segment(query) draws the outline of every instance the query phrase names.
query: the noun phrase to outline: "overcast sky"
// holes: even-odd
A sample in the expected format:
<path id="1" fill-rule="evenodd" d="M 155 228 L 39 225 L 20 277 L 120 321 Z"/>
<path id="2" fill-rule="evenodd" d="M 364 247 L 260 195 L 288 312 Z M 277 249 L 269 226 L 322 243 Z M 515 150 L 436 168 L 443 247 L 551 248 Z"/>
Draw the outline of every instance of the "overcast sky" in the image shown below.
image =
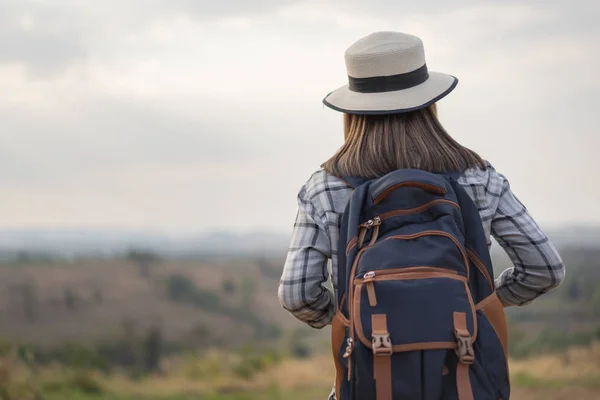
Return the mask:
<path id="1" fill-rule="evenodd" d="M 346 83 L 343 53 L 354 41 L 376 30 L 397 30 L 419 35 L 424 41 L 428 68 L 458 76 L 458 89 L 439 103 L 441 122 L 459 142 L 478 151 L 508 177 L 516 194 L 544 226 L 586 222 L 600 224 L 599 133 L 600 8 L 598 0 L 506 1 L 415 1 L 413 6 L 393 0 L 349 1 L 258 0 L 216 1 L 192 0 L 50 1 L 0 0 L 0 227 L 151 227 L 173 232 L 200 231 L 213 228 L 238 229 L 266 228 L 289 233 L 296 213 L 296 195 L 300 186 L 342 143 L 341 114 L 323 107 L 321 100 L 330 91 Z"/>

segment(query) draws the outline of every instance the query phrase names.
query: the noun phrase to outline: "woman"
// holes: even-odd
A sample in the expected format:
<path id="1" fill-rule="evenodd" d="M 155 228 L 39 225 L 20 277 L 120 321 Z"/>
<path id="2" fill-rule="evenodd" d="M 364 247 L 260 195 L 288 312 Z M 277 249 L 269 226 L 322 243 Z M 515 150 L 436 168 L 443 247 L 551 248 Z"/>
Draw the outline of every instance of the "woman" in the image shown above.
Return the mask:
<path id="1" fill-rule="evenodd" d="M 352 190 L 339 176 L 377 178 L 397 169 L 416 168 L 432 172 L 463 171 L 458 181 L 478 207 L 489 247 L 492 235 L 510 257 L 513 267 L 504 271 L 494 282 L 498 296 L 505 307 L 525 305 L 559 285 L 565 277 L 565 267 L 555 248 L 511 190 L 508 180 L 475 152 L 462 146 L 447 133 L 437 119 L 436 103 L 456 87 L 457 79 L 450 75 L 427 71 L 422 41 L 415 36 L 392 32 L 378 32 L 361 39 L 350 47 L 345 54 L 349 83 L 328 95 L 324 100 L 325 105 L 344 114 L 344 144 L 301 188 L 298 195 L 299 208 L 278 292 L 280 302 L 294 317 L 314 328 L 320 329 L 331 323 L 336 310 L 337 252 L 340 219 Z M 331 262 L 331 274 L 326 266 Z M 328 288 L 331 279 L 333 291 Z"/>

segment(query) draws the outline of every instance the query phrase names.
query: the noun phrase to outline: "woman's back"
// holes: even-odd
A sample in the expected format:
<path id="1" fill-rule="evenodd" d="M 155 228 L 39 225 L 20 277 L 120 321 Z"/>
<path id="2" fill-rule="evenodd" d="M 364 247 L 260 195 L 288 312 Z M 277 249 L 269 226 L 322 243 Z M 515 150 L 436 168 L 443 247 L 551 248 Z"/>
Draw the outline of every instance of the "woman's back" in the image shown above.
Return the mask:
<path id="1" fill-rule="evenodd" d="M 438 119 L 436 103 L 456 88 L 458 80 L 451 75 L 428 71 L 421 40 L 415 36 L 393 32 L 377 32 L 358 41 L 345 51 L 348 83 L 327 95 L 323 103 L 344 115 L 344 144 L 301 188 L 297 198 L 298 210 L 291 243 L 280 282 L 279 297 L 282 306 L 299 320 L 315 328 L 322 328 L 331 323 L 339 308 L 332 330 L 337 389 L 343 399 L 353 398 L 353 390 L 359 390 L 358 397 L 390 400 L 393 392 L 397 397 L 438 399 L 443 391 L 442 364 L 453 368 L 459 400 L 482 398 L 482 387 L 471 388 L 469 364 L 473 363 L 475 346 L 479 362 L 491 354 L 487 339 L 495 336 L 498 351 L 498 333 L 485 316 L 480 320 L 476 311 L 494 302 L 496 328 L 505 326 L 502 306 L 525 305 L 558 285 L 564 280 L 565 268 L 555 248 L 511 190 L 508 180 L 472 150 L 460 144 L 447 132 Z M 407 170 L 431 177 L 435 174 L 459 175 L 458 186 L 452 181 L 452 194 L 460 193 L 461 222 L 453 223 L 455 235 L 435 228 L 420 233 L 383 235 L 378 242 L 379 232 L 409 225 L 417 231 L 428 223 L 434 226 L 441 217 L 433 211 L 399 223 L 381 219 L 371 233 L 365 233 L 371 226 L 358 220 L 366 215 L 371 223 L 385 206 L 376 201 L 384 193 L 400 187 L 432 188 L 426 181 L 396 181 L 377 194 L 374 201 L 365 201 L 370 185 L 357 190 L 358 205 L 344 222 L 344 238 L 348 249 L 338 248 L 342 218 L 352 190 L 340 177 L 371 179 L 392 175 L 398 178 L 397 170 Z M 473 303 L 469 270 L 467 256 L 463 249 L 465 269 L 448 278 L 448 271 L 434 273 L 435 277 L 446 276 L 446 281 L 464 281 L 464 288 L 437 286 L 429 293 L 417 290 L 402 298 L 397 297 L 421 282 L 404 285 L 395 281 L 409 280 L 405 274 L 408 268 L 433 268 L 452 270 L 444 257 L 448 254 L 436 241 L 422 241 L 420 246 L 399 248 L 400 244 L 424 236 L 464 237 L 464 246 L 472 245 L 477 213 L 481 216 L 484 237 L 477 233 L 477 256 L 486 255 L 485 272 L 487 295 Z M 492 282 L 492 269 L 483 239 L 491 246 L 491 237 L 496 238 L 514 264 Z M 503 394 L 492 398 L 507 398 L 506 365 L 499 361 L 507 356 L 497 355 L 486 360 L 493 364 L 488 373 L 498 379 L 483 392 Z M 409 190 L 395 195 L 407 204 L 418 204 L 419 192 Z M 366 316 L 359 312 L 362 296 L 360 287 L 364 282 L 368 298 Z M 471 303 L 472 314 L 454 302 L 460 291 L 463 304 Z M 445 365 L 444 357 L 454 354 L 449 349 L 455 349 L 458 363 Z M 363 365 L 370 360 L 369 349 L 377 356 L 373 371 Z M 385 212 L 413 210 L 426 211 L 417 206 L 390 208 Z M 357 284 L 355 267 L 367 264 Z M 371 343 L 359 326 L 371 326 Z M 427 280 L 422 269 L 409 279 Z M 347 261 L 338 266 L 338 254 L 346 254 Z M 397 316 L 401 312 L 412 312 L 412 319 Z M 336 288 L 339 276 L 348 287 Z M 440 194 L 447 189 L 433 185 L 434 192 Z M 370 243 L 359 251 L 366 234 Z M 377 273 L 391 264 L 393 272 Z M 407 333 L 419 336 L 413 340 L 403 338 Z M 337 304 L 345 294 L 348 301 L 341 306 Z M 413 355 L 398 358 L 405 351 Z M 394 326 L 388 332 L 388 321 Z M 394 237 L 401 241 L 385 241 Z M 426 387 L 428 396 L 422 395 Z"/>
<path id="2" fill-rule="evenodd" d="M 331 280 L 334 291 L 337 280 L 337 260 L 340 217 L 343 213 L 352 190 L 345 182 L 321 169 L 315 172 L 301 188 L 297 199 L 299 208 L 292 239 L 286 260 L 279 290 L 279 298 L 283 306 L 297 318 L 316 328 L 320 328 L 330 323 L 335 311 L 334 295 L 325 286 Z M 515 267 L 508 269 L 496 279 L 497 295 L 505 305 L 524 305 L 560 284 L 564 278 L 564 266 L 560 257 L 544 233 L 532 218 L 525 207 L 512 192 L 508 180 L 487 162 L 487 169 L 473 168 L 465 170 L 458 180 L 478 208 L 489 248 L 492 236 L 502 246 Z M 326 265 L 330 259 L 331 276 L 328 276 Z"/>

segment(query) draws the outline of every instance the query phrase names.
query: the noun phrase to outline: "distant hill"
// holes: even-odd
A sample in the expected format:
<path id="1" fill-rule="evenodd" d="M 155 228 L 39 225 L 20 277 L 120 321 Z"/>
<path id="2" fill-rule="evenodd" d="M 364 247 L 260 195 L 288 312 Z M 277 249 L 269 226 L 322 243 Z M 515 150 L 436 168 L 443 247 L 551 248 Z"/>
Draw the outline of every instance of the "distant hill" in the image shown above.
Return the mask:
<path id="1" fill-rule="evenodd" d="M 277 300 L 277 290 L 282 262 L 277 258 L 247 257 L 243 259 L 192 261 L 131 258 L 47 263 L 43 261 L 20 262 L 14 266 L 7 264 L 0 267 L 0 344 L 5 340 L 21 340 L 28 343 L 49 344 L 106 340 L 115 340 L 122 336 L 126 325 L 134 325 L 138 333 L 144 333 L 156 325 L 170 342 L 188 345 L 203 345 L 197 341 L 208 341 L 205 345 L 239 346 L 247 342 L 266 342 L 277 339 L 285 332 L 297 328 L 299 324 L 282 309 Z"/>
<path id="2" fill-rule="evenodd" d="M 550 238 L 557 246 L 564 247 L 600 247 L 600 226 L 586 225 L 565 225 L 565 227 L 548 229 L 547 233 Z"/>
<path id="3" fill-rule="evenodd" d="M 132 249 L 145 249 L 167 257 L 179 258 L 245 254 L 270 254 L 284 252 L 289 243 L 289 236 L 277 233 L 256 231 L 248 233 L 214 232 L 183 236 L 169 235 L 157 232 L 113 229 L 5 229 L 0 231 L 0 257 L 11 258 L 23 252 L 64 257 L 75 257 L 96 256 L 109 257 L 122 254 Z"/>
<path id="4" fill-rule="evenodd" d="M 198 340 L 232 346 L 262 338 L 273 340 L 303 326 L 282 309 L 277 299 L 277 288 L 290 235 L 271 232 L 254 232 L 244 233 L 216 232 L 185 236 L 172 236 L 147 231 L 47 229 L 43 230 L 0 230 L 0 252 L 6 260 L 0 269 L 0 339 L 21 339 L 29 342 L 51 344 L 73 340 L 89 341 L 119 336 L 130 319 L 141 329 L 148 329 L 154 324 L 161 325 L 168 340 L 193 345 Z M 600 334 L 600 227 L 566 227 L 559 230 L 547 230 L 548 234 L 560 249 L 568 269 L 567 280 L 559 289 L 528 306 L 507 310 L 512 330 L 518 334 L 513 340 L 516 353 L 522 355 L 544 350 L 540 344 L 556 346 L 584 342 Z M 507 256 L 494 244 L 492 259 L 497 273 L 511 266 Z M 316 341 L 327 337 L 327 331 L 314 332 Z M 140 249 L 160 255 L 155 258 Z"/>
<path id="5" fill-rule="evenodd" d="M 0 229 L 0 257 L 13 257 L 21 252 L 48 254 L 66 257 L 99 256 L 112 256 L 122 254 L 132 249 L 147 249 L 167 257 L 182 258 L 189 258 L 213 256 L 231 256 L 249 254 L 283 254 L 289 244 L 290 234 L 281 232 L 255 231 L 240 233 L 220 231 L 188 235 L 169 235 L 155 231 L 114 229 Z M 600 247 L 600 226 L 566 226 L 562 228 L 547 229 L 549 237 L 560 247 Z"/>

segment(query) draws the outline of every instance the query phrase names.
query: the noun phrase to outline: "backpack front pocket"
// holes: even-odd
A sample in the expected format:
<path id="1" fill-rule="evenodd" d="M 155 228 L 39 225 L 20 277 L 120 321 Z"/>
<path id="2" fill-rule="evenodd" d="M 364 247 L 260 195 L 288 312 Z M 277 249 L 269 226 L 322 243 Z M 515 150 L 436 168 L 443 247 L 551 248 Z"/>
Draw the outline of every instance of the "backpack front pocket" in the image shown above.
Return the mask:
<path id="1" fill-rule="evenodd" d="M 351 306 L 351 314 L 356 338 L 355 355 L 357 360 L 356 383 L 360 393 L 373 393 L 373 381 L 359 378 L 379 374 L 381 379 L 375 378 L 375 383 L 395 398 L 418 399 L 425 395 L 434 397 L 443 392 L 443 370 L 447 351 L 453 351 L 466 367 L 474 361 L 473 345 L 477 337 L 477 315 L 466 277 L 453 270 L 434 267 L 405 267 L 407 268 L 383 269 L 368 272 L 355 279 L 355 288 Z M 468 384 L 468 369 L 461 368 L 461 376 L 455 375 L 457 384 L 466 378 Z M 461 385 L 463 394 L 472 390 L 469 385 Z"/>
<path id="2" fill-rule="evenodd" d="M 438 349 L 452 349 L 458 347 L 454 323 L 455 313 L 466 314 L 466 327 L 474 343 L 477 335 L 477 320 L 475 307 L 468 286 L 467 279 L 455 271 L 441 268 L 425 267 L 410 267 L 366 272 L 361 279 L 355 279 L 355 287 L 352 310 L 356 333 L 360 341 L 368 348 L 372 348 L 372 315 L 386 315 L 393 352 Z"/>

